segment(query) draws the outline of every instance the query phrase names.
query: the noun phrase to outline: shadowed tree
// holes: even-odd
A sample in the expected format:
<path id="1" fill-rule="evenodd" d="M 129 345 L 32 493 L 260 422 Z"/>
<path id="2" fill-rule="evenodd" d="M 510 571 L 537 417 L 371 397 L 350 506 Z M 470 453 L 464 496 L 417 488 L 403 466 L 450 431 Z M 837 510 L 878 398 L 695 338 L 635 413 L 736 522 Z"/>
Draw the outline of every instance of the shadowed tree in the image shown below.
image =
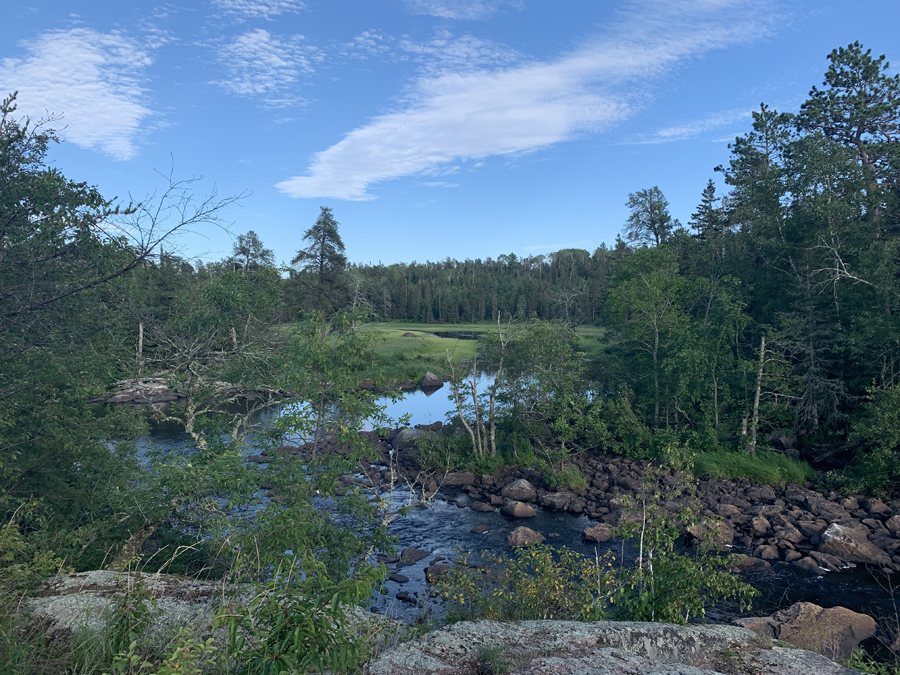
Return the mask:
<path id="1" fill-rule="evenodd" d="M 250 230 L 245 234 L 238 235 L 237 242 L 234 244 L 232 254 L 227 262 L 231 265 L 233 271 L 241 271 L 245 273 L 265 267 L 273 267 L 275 259 L 273 251 L 265 247 L 259 237 L 254 231 Z"/>
<path id="2" fill-rule="evenodd" d="M 347 260 L 344 253 L 345 249 L 338 231 L 339 223 L 335 220 L 330 208 L 321 207 L 321 212 L 314 226 L 304 233 L 303 241 L 310 243 L 306 248 L 299 250 L 291 262 L 301 273 L 301 279 L 311 288 L 314 299 L 315 309 L 322 310 L 336 309 L 345 294 L 343 283 Z"/>
<path id="3" fill-rule="evenodd" d="M 677 224 L 671 217 L 668 210 L 668 203 L 660 189 L 656 186 L 629 194 L 627 205 L 631 211 L 623 231 L 626 241 L 632 245 L 659 245 L 665 242 Z"/>

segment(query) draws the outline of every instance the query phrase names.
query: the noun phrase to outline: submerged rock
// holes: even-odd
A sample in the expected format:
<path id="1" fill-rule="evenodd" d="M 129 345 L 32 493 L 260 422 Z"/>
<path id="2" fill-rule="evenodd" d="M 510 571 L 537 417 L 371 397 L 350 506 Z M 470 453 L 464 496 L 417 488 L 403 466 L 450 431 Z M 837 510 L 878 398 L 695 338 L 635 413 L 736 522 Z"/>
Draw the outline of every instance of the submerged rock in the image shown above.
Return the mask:
<path id="1" fill-rule="evenodd" d="M 541 534 L 527 527 L 521 526 L 514 529 L 507 538 L 507 542 L 510 547 L 516 548 L 529 546 L 536 543 L 541 543 L 546 540 Z"/>
<path id="2" fill-rule="evenodd" d="M 531 505 L 516 501 L 513 500 L 508 502 L 501 507 L 500 512 L 504 515 L 514 518 L 530 518 L 536 516 L 536 510 Z"/>

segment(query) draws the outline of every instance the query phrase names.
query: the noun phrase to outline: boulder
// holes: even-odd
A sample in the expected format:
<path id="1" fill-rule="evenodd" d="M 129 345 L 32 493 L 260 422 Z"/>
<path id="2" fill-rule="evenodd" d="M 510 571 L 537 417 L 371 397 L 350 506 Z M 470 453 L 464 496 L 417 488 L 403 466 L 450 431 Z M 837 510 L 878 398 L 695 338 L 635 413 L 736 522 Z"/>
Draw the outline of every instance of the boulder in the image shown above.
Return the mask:
<path id="1" fill-rule="evenodd" d="M 480 501 L 474 501 L 469 505 L 472 510 L 484 512 L 494 512 L 494 507 L 487 503 Z"/>
<path id="2" fill-rule="evenodd" d="M 429 371 L 424 375 L 420 381 L 420 387 L 423 389 L 430 389 L 435 390 L 441 388 L 443 385 L 443 380 L 439 377 Z"/>
<path id="3" fill-rule="evenodd" d="M 687 531 L 691 537 L 702 545 L 713 547 L 717 547 L 734 544 L 734 530 L 727 524 L 721 521 L 704 519 L 699 522 L 689 527 Z"/>
<path id="4" fill-rule="evenodd" d="M 763 516 L 757 516 L 752 518 L 751 522 L 750 533 L 752 537 L 759 538 L 767 536 L 771 529 L 771 525 L 768 519 Z"/>
<path id="5" fill-rule="evenodd" d="M 602 543 L 608 541 L 612 536 L 612 531 L 610 527 L 604 524 L 599 524 L 586 528 L 582 533 L 582 539 L 587 542 Z"/>
<path id="6" fill-rule="evenodd" d="M 557 492 L 544 495 L 540 498 L 539 503 L 541 506 L 552 510 L 556 510 L 560 511 L 565 510 L 569 507 L 576 498 L 572 493 L 564 492 Z"/>
<path id="7" fill-rule="evenodd" d="M 821 552 L 836 556 L 844 560 L 871 565 L 890 567 L 892 566 L 891 558 L 886 552 L 873 545 L 868 539 L 868 530 L 863 526 L 855 527 L 833 523 L 821 534 L 821 542 L 818 547 Z"/>
<path id="8" fill-rule="evenodd" d="M 416 440 L 424 434 L 423 430 L 404 428 L 394 438 L 391 443 L 394 448 L 399 451 L 404 451 L 416 448 Z"/>
<path id="9" fill-rule="evenodd" d="M 514 529 L 507 538 L 507 542 L 509 546 L 514 548 L 521 547 L 526 547 L 536 543 L 541 543 L 546 540 L 541 534 L 527 527 L 521 526 Z"/>
<path id="10" fill-rule="evenodd" d="M 442 563 L 436 563 L 425 568 L 424 572 L 428 583 L 433 583 L 441 576 L 451 569 L 450 565 Z"/>
<path id="11" fill-rule="evenodd" d="M 518 479 L 506 485 L 501 491 L 501 496 L 510 500 L 523 501 L 535 501 L 537 497 L 537 490 L 530 482 L 524 479 Z"/>
<path id="12" fill-rule="evenodd" d="M 887 519 L 884 524 L 885 526 L 892 534 L 897 535 L 900 531 L 900 515 L 894 515 Z"/>
<path id="13" fill-rule="evenodd" d="M 734 626 L 712 625 L 681 625 L 629 622 L 520 621 L 507 623 L 484 620 L 455 623 L 385 650 L 370 662 L 368 668 L 369 675 L 421 675 L 426 672 L 447 675 L 469 675 L 474 672 L 502 672 L 482 659 L 484 647 L 491 647 L 502 657 L 509 675 L 625 675 L 715 675 L 719 673 L 752 673 L 756 675 L 849 675 L 854 672 L 834 663 L 823 656 L 802 650 L 775 646 L 751 631 Z"/>
<path id="14" fill-rule="evenodd" d="M 409 546 L 401 551 L 400 560 L 397 567 L 410 566 L 421 560 L 429 555 L 427 551 Z"/>
<path id="15" fill-rule="evenodd" d="M 528 518 L 536 516 L 536 510 L 530 505 L 518 501 L 512 500 L 509 501 L 501 507 L 500 512 L 504 515 L 514 518 Z"/>
<path id="16" fill-rule="evenodd" d="M 471 533 L 476 534 L 483 534 L 491 529 L 487 524 L 484 524 L 473 527 L 470 531 Z"/>
<path id="17" fill-rule="evenodd" d="M 835 607 L 826 609 L 812 603 L 800 602 L 769 617 L 760 617 L 736 619 L 735 624 L 752 630 L 766 637 L 774 638 L 834 659 L 847 659 L 860 643 L 876 634 L 876 622 L 872 617 L 852 611 L 843 607 Z"/>
<path id="18" fill-rule="evenodd" d="M 440 482 L 442 487 L 460 487 L 473 484 L 476 480 L 474 472 L 448 472 Z"/>

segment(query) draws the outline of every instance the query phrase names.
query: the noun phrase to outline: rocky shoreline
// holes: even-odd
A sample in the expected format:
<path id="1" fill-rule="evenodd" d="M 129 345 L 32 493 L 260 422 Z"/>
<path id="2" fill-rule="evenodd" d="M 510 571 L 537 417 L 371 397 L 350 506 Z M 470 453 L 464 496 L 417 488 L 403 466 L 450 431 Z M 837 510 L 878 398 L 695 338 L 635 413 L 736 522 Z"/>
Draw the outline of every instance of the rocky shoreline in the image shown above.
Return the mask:
<path id="1" fill-rule="evenodd" d="M 742 570 L 762 570 L 779 560 L 812 574 L 841 571 L 862 565 L 890 572 L 900 570 L 900 497 L 888 499 L 827 493 L 791 483 L 781 489 L 740 480 L 699 480 L 696 495 L 704 517 L 715 520 L 720 542 L 739 555 L 738 564 Z M 364 478 L 345 477 L 344 483 L 382 489 L 402 477 L 428 498 L 452 488 L 459 506 L 485 512 L 496 511 L 506 517 L 527 520 L 537 508 L 586 515 L 592 522 L 583 535 L 587 541 L 605 541 L 624 513 L 623 497 L 642 492 L 650 463 L 596 452 L 580 454 L 575 460 L 588 483 L 584 494 L 549 489 L 537 471 L 519 467 L 505 467 L 493 475 L 476 475 L 472 472 L 428 473 L 415 460 L 417 438 L 441 430 L 441 422 L 394 430 L 385 435 L 367 431 L 363 434 L 380 453 L 382 462 L 361 468 Z M 673 493 L 681 478 L 673 472 L 661 471 L 655 476 L 662 494 Z M 348 451 L 331 438 L 320 444 L 319 452 L 344 453 Z M 304 453 L 309 449 L 289 446 L 275 449 L 272 453 Z M 667 502 L 666 508 L 679 508 L 685 498 L 679 497 Z M 270 456 L 265 453 L 252 457 L 251 461 L 266 462 Z"/>

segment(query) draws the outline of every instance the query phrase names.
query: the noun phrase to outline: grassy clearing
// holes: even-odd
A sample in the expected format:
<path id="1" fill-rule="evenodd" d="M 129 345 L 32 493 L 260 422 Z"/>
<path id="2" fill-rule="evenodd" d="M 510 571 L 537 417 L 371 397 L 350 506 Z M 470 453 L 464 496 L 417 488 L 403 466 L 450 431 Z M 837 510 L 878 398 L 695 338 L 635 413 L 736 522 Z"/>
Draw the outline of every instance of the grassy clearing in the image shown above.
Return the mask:
<path id="1" fill-rule="evenodd" d="M 474 357 L 477 344 L 476 340 L 464 340 L 452 338 L 440 338 L 426 333 L 434 330 L 434 326 L 422 328 L 415 325 L 377 324 L 369 328 L 378 336 L 374 346 L 374 358 L 371 371 L 365 374 L 365 378 L 380 381 L 419 380 L 427 370 L 439 375 L 449 371 L 446 360 L 448 351 L 455 366 Z M 404 333 L 414 333 L 416 337 L 404 337 Z"/>
<path id="2" fill-rule="evenodd" d="M 496 324 L 485 322 L 473 324 L 446 324 L 390 323 L 373 324 L 370 329 L 376 331 L 382 339 L 374 346 L 380 367 L 385 372 L 409 373 L 408 379 L 419 377 L 426 371 L 417 372 L 414 365 L 428 363 L 432 364 L 431 370 L 436 373 L 447 371 L 446 358 L 447 349 L 453 354 L 454 364 L 473 358 L 477 344 L 475 340 L 435 337 L 433 332 L 461 332 L 479 334 L 496 330 Z M 606 331 L 604 327 L 590 326 L 579 326 L 576 331 L 580 338 L 578 347 L 588 359 L 595 360 L 602 354 L 604 346 L 602 341 Z M 403 333 L 415 333 L 417 338 L 403 337 Z"/>
<path id="3" fill-rule="evenodd" d="M 791 483 L 802 484 L 813 476 L 814 472 L 806 462 L 794 460 L 782 454 L 761 451 L 754 457 L 746 453 L 720 451 L 703 453 L 696 456 L 693 471 L 700 477 L 728 479 L 746 478 L 757 483 L 763 483 L 778 487 Z"/>

